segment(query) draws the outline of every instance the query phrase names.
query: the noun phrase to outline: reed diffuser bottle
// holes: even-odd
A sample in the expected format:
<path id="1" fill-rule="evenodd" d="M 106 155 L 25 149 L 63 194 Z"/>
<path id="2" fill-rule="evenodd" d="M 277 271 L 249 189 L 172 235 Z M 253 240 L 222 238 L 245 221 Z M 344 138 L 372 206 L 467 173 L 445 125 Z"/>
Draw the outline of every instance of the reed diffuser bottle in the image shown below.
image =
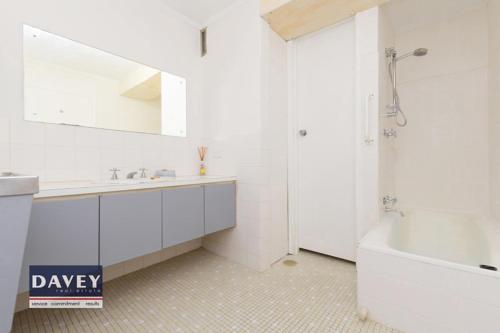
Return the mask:
<path id="1" fill-rule="evenodd" d="M 206 174 L 206 167 L 205 160 L 207 149 L 208 148 L 204 146 L 200 146 L 199 148 L 198 146 L 198 153 L 200 160 L 200 170 L 199 172 L 200 176 L 205 176 Z"/>

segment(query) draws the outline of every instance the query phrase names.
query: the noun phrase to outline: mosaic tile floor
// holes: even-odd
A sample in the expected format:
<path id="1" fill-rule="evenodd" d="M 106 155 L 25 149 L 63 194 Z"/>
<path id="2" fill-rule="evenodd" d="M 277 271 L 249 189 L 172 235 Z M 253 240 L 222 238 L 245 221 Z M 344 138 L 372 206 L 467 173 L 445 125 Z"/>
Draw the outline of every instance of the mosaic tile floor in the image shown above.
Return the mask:
<path id="1" fill-rule="evenodd" d="M 13 332 L 260 332 L 397 332 L 373 321 L 360 322 L 356 314 L 356 276 L 353 264 L 316 254 L 305 252 L 286 258 L 295 260 L 297 265 L 291 266 L 278 262 L 269 270 L 263 273 L 256 272 L 200 249 L 108 282 L 104 286 L 105 303 L 103 310 L 66 310 L 30 309 L 18 313 L 14 318 Z"/>

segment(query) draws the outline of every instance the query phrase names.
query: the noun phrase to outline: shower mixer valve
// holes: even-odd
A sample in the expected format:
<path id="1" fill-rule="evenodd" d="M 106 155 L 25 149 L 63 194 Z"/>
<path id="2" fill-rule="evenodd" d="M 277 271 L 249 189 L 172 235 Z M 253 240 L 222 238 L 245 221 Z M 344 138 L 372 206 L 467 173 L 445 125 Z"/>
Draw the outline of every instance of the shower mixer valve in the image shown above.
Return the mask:
<path id="1" fill-rule="evenodd" d="M 384 209 L 386 212 L 394 210 L 394 207 L 397 202 L 397 198 L 389 195 L 387 195 L 382 198 L 383 206 L 384 204 Z"/>
<path id="2" fill-rule="evenodd" d="M 386 138 L 396 138 L 397 136 L 397 131 L 398 130 L 390 128 L 392 129 L 384 129 L 383 134 Z"/>

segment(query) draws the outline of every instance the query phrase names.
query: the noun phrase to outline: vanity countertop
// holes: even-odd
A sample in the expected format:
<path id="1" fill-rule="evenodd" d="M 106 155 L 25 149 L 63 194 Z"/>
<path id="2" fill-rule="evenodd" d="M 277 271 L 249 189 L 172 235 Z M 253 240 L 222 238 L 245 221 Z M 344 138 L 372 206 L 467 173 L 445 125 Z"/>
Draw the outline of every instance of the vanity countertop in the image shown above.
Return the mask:
<path id="1" fill-rule="evenodd" d="M 124 179 L 113 181 L 74 181 L 52 182 L 40 182 L 40 192 L 33 196 L 36 199 L 71 196 L 96 194 L 113 192 L 128 191 L 155 189 L 183 186 L 228 182 L 236 181 L 236 177 L 232 176 L 180 176 L 176 177 L 164 177 L 156 179 Z"/>

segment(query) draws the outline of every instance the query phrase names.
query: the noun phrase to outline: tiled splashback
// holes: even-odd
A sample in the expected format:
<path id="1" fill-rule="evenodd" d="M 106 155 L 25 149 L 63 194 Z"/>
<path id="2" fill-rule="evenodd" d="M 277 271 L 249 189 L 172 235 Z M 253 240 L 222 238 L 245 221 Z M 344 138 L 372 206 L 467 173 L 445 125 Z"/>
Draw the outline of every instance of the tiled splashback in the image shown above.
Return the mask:
<path id="1" fill-rule="evenodd" d="M 198 165 L 196 151 L 196 144 L 193 140 L 163 136 L 60 125 L 35 123 L 17 119 L 9 119 L 5 117 L 0 120 L 1 129 L 0 144 L 0 170 L 14 170 L 22 173 L 39 175 L 42 181 L 81 180 L 104 180 L 109 178 L 111 174 L 109 169 L 115 167 L 121 170 L 118 174 L 123 178 L 127 172 L 144 167 L 151 173 L 160 168 L 175 168 L 179 174 L 196 174 Z"/>

